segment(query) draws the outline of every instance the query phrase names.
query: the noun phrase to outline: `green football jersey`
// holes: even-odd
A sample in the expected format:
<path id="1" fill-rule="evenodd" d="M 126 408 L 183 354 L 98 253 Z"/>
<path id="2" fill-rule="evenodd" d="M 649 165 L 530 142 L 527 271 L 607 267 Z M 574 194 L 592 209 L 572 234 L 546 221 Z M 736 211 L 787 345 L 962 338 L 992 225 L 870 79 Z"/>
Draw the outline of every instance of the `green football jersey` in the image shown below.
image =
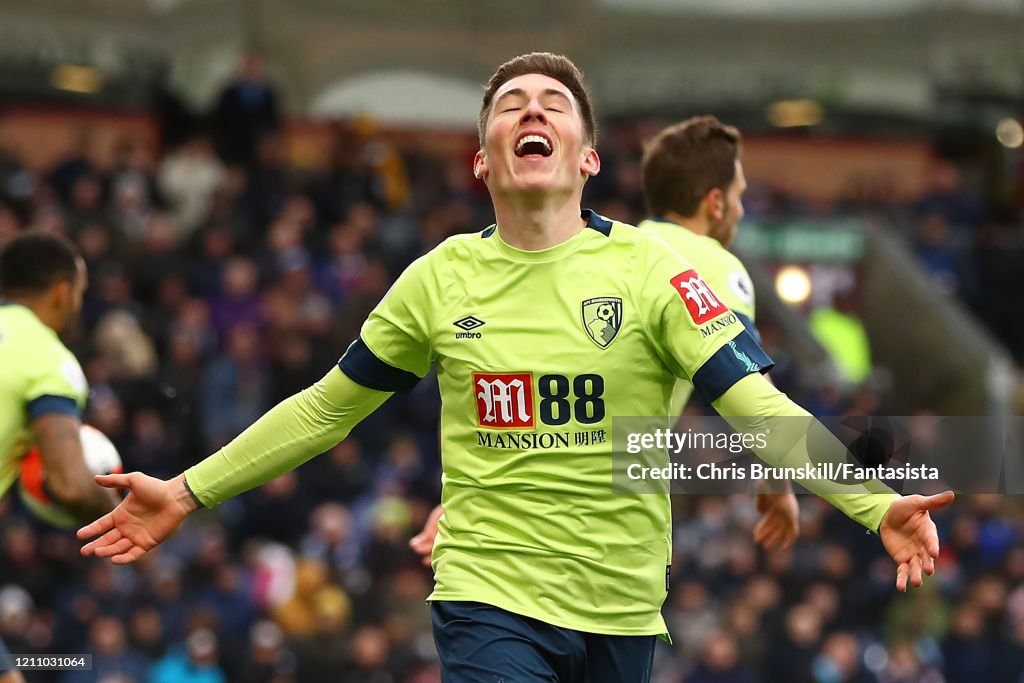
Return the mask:
<path id="1" fill-rule="evenodd" d="M 33 439 L 29 424 L 43 414 L 56 412 L 80 414 L 85 404 L 88 391 L 86 378 L 76 358 L 63 344 L 55 331 L 46 326 L 26 307 L 14 304 L 0 304 L 0 497 L 17 480 L 21 459 L 32 446 Z"/>
<path id="2" fill-rule="evenodd" d="M 650 218 L 640 223 L 638 228 L 660 238 L 681 256 L 698 268 L 701 275 L 715 294 L 740 320 L 759 342 L 759 337 L 754 326 L 755 312 L 754 289 L 747 270 L 739 259 L 719 242 L 710 236 L 700 235 L 670 221 L 656 218 Z M 693 392 L 693 385 L 688 379 L 680 379 L 674 390 L 669 415 L 674 416 L 681 414 Z"/>
<path id="3" fill-rule="evenodd" d="M 669 496 L 612 494 L 611 424 L 613 416 L 666 415 L 676 378 L 688 378 L 707 401 L 713 400 L 746 374 L 769 368 L 772 363 L 741 324 L 691 266 L 656 236 L 584 211 L 587 228 L 559 246 L 528 252 L 507 245 L 494 225 L 480 233 L 452 237 L 411 265 L 368 318 L 358 339 L 339 362 L 344 373 L 363 386 L 389 391 L 408 387 L 436 364 L 441 396 L 441 444 L 444 511 L 433 553 L 436 584 L 431 600 L 479 601 L 558 626 L 594 633 L 625 635 L 663 634 L 667 630 L 659 612 L 667 591 L 666 571 L 672 552 Z"/>

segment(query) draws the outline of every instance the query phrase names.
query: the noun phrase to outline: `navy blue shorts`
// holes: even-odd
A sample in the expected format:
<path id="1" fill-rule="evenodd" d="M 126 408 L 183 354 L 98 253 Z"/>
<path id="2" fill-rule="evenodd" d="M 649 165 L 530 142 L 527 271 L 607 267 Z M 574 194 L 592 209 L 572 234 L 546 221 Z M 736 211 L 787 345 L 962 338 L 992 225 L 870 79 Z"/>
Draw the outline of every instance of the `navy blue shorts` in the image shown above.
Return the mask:
<path id="1" fill-rule="evenodd" d="M 434 640 L 440 657 L 443 683 L 650 683 L 656 636 L 617 636 L 594 634 L 558 627 L 485 604 L 474 602 L 438 601 L 431 604 Z"/>

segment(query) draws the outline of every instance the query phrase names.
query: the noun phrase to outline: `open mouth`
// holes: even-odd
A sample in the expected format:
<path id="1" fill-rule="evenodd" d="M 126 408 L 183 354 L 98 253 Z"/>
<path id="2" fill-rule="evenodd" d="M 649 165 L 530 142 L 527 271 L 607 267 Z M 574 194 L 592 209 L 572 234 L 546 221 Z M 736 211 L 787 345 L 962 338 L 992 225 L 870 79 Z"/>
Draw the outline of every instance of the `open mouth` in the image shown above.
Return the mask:
<path id="1" fill-rule="evenodd" d="M 526 156 L 535 155 L 545 157 L 549 157 L 552 153 L 553 149 L 550 141 L 543 136 L 534 134 L 528 134 L 520 138 L 517 143 L 515 149 L 516 156 L 521 158 Z"/>

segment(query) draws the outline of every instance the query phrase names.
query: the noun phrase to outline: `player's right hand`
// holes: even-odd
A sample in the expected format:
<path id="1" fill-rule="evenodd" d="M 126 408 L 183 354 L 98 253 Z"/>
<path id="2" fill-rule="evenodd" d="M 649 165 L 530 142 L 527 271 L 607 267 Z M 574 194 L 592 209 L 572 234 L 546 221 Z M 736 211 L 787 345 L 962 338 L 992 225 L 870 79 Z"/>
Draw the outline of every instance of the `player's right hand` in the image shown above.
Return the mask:
<path id="1" fill-rule="evenodd" d="M 442 506 L 438 505 L 432 510 L 425 523 L 422 531 L 411 539 L 409 543 L 411 549 L 422 557 L 423 566 L 431 567 L 433 545 L 438 531 L 438 521 L 444 513 Z"/>
<path id="2" fill-rule="evenodd" d="M 909 584 L 916 587 L 922 586 L 923 575 L 932 575 L 935 570 L 935 561 L 939 555 L 939 539 L 935 523 L 930 518 L 929 511 L 941 509 L 953 502 L 955 495 L 951 490 L 930 496 L 914 495 L 903 496 L 894 500 L 883 518 L 878 532 L 886 550 L 897 564 L 896 590 L 905 592 Z"/>
<path id="3" fill-rule="evenodd" d="M 176 532 L 190 512 L 198 507 L 185 485 L 182 475 L 167 481 L 151 477 L 138 472 L 96 476 L 96 482 L 104 487 L 125 489 L 128 494 L 115 509 L 77 531 L 78 540 L 95 539 L 81 547 L 82 556 L 109 557 L 114 564 L 126 564 L 134 561 Z"/>

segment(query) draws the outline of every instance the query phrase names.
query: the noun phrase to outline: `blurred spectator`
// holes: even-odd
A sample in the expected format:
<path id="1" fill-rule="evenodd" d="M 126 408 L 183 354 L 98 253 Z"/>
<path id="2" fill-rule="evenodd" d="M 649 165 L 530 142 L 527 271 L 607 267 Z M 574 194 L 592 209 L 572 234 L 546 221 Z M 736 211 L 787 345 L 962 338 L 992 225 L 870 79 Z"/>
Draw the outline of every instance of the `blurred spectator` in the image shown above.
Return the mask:
<path id="1" fill-rule="evenodd" d="M 258 292 L 258 272 L 254 263 L 249 259 L 242 257 L 236 257 L 225 262 L 222 274 L 221 296 L 214 297 L 210 303 L 210 315 L 213 326 L 220 338 L 226 338 L 232 329 L 243 325 L 255 328 L 261 328 L 266 320 L 263 301 Z"/>
<path id="2" fill-rule="evenodd" d="M 821 653 L 814 661 L 812 668 L 816 683 L 872 683 L 871 676 L 861 668 L 861 650 L 856 638 L 853 634 L 846 632 L 837 632 L 828 637 L 824 642 Z"/>
<path id="3" fill-rule="evenodd" d="M 782 680 L 798 683 L 814 681 L 813 664 L 821 637 L 822 622 L 821 617 L 814 607 L 802 603 L 790 609 L 786 616 L 784 630 L 770 651 L 765 663 L 765 670 L 773 680 Z"/>
<path id="4" fill-rule="evenodd" d="M 933 280 L 934 285 L 941 291 L 951 295 L 960 291 L 963 269 L 959 255 L 953 244 L 948 226 L 941 214 L 930 214 L 923 217 L 919 226 L 917 252 L 918 257 Z"/>
<path id="5" fill-rule="evenodd" d="M 342 589 L 330 584 L 330 573 L 328 565 L 318 561 L 302 560 L 297 565 L 295 586 L 293 594 L 289 600 L 276 607 L 273 613 L 275 620 L 290 636 L 310 636 L 316 633 L 324 605 L 330 605 L 333 611 L 334 617 L 344 623 L 348 621 L 350 612 L 349 599 Z"/>
<path id="6" fill-rule="evenodd" d="M 304 557 L 329 567 L 344 571 L 355 569 L 361 556 L 358 540 L 353 533 L 351 517 L 345 507 L 339 503 L 329 502 L 316 507 L 311 516 L 311 532 L 303 539 L 300 547 Z"/>
<path id="7" fill-rule="evenodd" d="M 171 207 L 176 223 L 175 227 L 179 239 L 185 240 L 208 220 L 214 197 L 224 178 L 224 169 L 214 154 L 209 137 L 196 135 L 188 139 L 161 162 L 158 172 L 159 189 Z"/>
<path id="8" fill-rule="evenodd" d="M 252 537 L 270 539 L 284 543 L 296 541 L 296 529 L 301 529 L 308 519 L 310 502 L 299 487 L 299 477 L 292 471 L 283 474 L 259 488 L 245 494 L 245 508 L 243 516 L 239 521 L 238 534 L 242 537 Z"/>
<path id="9" fill-rule="evenodd" d="M 92 670 L 69 671 L 62 678 L 62 683 L 84 683 L 118 677 L 128 681 L 143 683 L 148 666 L 145 657 L 134 649 L 127 639 L 124 625 L 121 620 L 113 617 L 98 617 L 92 624 L 90 630 L 90 645 L 89 650 L 92 654 Z"/>
<path id="10" fill-rule="evenodd" d="M 397 679 L 396 675 L 389 666 L 389 646 L 384 632 L 377 628 L 365 627 L 354 633 L 352 642 L 351 663 L 342 669 L 340 677 L 336 679 L 344 683 L 388 683 Z"/>
<path id="11" fill-rule="evenodd" d="M 901 641 L 892 646 L 885 657 L 885 663 L 878 677 L 880 683 L 951 683 L 964 680 L 978 680 L 973 678 L 969 679 L 945 678 L 936 668 L 922 662 L 911 642 Z"/>
<path id="12" fill-rule="evenodd" d="M 140 606 L 132 614 L 130 625 L 130 639 L 133 648 L 151 662 L 161 659 L 165 653 L 167 646 L 167 635 L 158 610 L 152 606 Z"/>
<path id="13" fill-rule="evenodd" d="M 296 665 L 294 655 L 285 647 L 284 634 L 277 625 L 269 621 L 261 621 L 253 626 L 249 635 L 249 648 L 237 677 L 232 679 L 240 683 L 280 683 L 284 680 L 293 680 Z"/>
<path id="14" fill-rule="evenodd" d="M 986 637 L 982 611 L 972 604 L 964 604 L 954 614 L 949 635 L 943 645 L 945 660 L 944 672 L 949 683 L 965 683 L 989 676 L 994 660 L 995 649 L 993 641 Z"/>
<path id="15" fill-rule="evenodd" d="M 265 76 L 262 56 L 253 52 L 248 52 L 242 56 L 236 76 L 221 93 L 213 115 L 214 134 L 218 153 L 226 163 L 247 166 L 251 166 L 255 163 L 258 143 L 266 136 L 277 133 L 280 123 L 277 95 Z"/>
<path id="16" fill-rule="evenodd" d="M 217 663 L 217 640 L 215 635 L 207 629 L 199 629 L 190 634 L 185 642 L 184 647 L 178 646 L 172 649 L 172 653 L 160 660 L 149 672 L 148 683 L 225 683 L 226 679 Z"/>
<path id="17" fill-rule="evenodd" d="M 32 652 L 33 648 L 28 646 L 27 633 L 30 627 L 34 605 L 32 599 L 26 590 L 18 585 L 0 585 L 0 637 L 4 640 L 7 647 L 13 653 L 27 653 Z"/>
<path id="18" fill-rule="evenodd" d="M 684 680 L 684 683 L 752 683 L 753 679 L 739 662 L 737 654 L 737 646 L 735 638 L 726 632 L 717 631 L 707 636 L 699 664 Z"/>
<path id="19" fill-rule="evenodd" d="M 93 133 L 87 128 L 83 127 L 76 131 L 72 148 L 68 152 L 55 166 L 49 174 L 49 182 L 54 188 L 61 201 L 67 202 L 73 198 L 73 189 L 80 177 L 94 171 L 94 166 L 90 158 L 93 144 Z"/>
<path id="20" fill-rule="evenodd" d="M 226 350 L 211 362 L 203 382 L 203 429 L 207 444 L 207 450 L 211 452 L 224 445 L 251 424 L 269 408 L 269 385 L 257 329 L 252 325 L 242 323 L 229 329 L 225 342 Z"/>

